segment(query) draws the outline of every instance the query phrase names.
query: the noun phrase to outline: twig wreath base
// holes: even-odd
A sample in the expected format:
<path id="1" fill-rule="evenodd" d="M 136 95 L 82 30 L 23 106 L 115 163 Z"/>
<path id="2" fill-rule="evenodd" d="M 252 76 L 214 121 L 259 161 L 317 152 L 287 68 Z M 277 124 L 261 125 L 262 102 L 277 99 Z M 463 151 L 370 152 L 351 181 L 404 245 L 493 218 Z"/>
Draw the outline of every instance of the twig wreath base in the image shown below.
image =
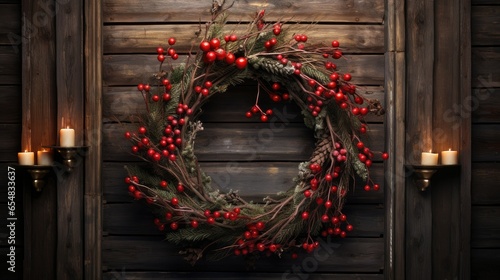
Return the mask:
<path id="1" fill-rule="evenodd" d="M 181 254 L 193 264 L 205 255 L 211 259 L 219 259 L 229 255 L 248 256 L 261 253 L 283 255 L 286 251 L 294 258 L 301 252 L 311 252 L 318 247 L 317 237 L 330 235 L 344 237 L 353 229 L 342 209 L 352 179 L 357 176 L 366 181 L 365 190 L 379 190 L 379 185 L 370 180 L 369 171 L 374 154 L 358 137 L 368 129 L 362 118 L 368 113 L 383 114 L 383 110 L 378 100 L 367 100 L 351 82 L 351 74 L 339 72 L 334 61 L 343 57 L 337 40 L 328 45 L 307 45 L 308 35 L 293 33 L 293 27 L 282 22 L 268 23 L 264 21 L 265 11 L 258 12 L 243 35 L 226 31 L 226 11 L 214 12 L 212 21 L 208 22 L 199 45 L 200 51 L 188 55 L 185 63 L 173 65 L 179 56 L 174 49 L 175 38 L 170 38 L 166 49 L 158 47 L 159 70 L 148 83 L 138 84 L 138 90 L 143 94 L 147 112 L 139 118 L 141 124 L 136 132 L 126 132 L 124 136 L 132 142 L 132 154 L 149 163 L 147 168 L 139 166 L 126 166 L 129 175 L 125 180 L 130 194 L 137 200 L 146 200 L 157 216 L 153 221 L 160 231 L 166 231 L 166 239 L 182 246 Z M 231 86 L 240 84 L 246 80 L 255 80 L 258 85 L 256 101 L 245 114 L 249 118 L 257 117 L 265 123 L 274 112 L 259 107 L 259 98 L 266 95 L 276 102 L 294 102 L 301 108 L 305 125 L 312 130 L 317 142 L 309 161 L 300 163 L 293 187 L 273 198 L 267 197 L 260 203 L 244 201 L 236 192 L 222 193 L 211 186 L 211 180 L 200 168 L 194 150 L 196 134 L 204 128 L 198 118 L 201 106 L 213 95 L 223 93 Z M 383 153 L 382 158 L 387 159 L 387 154 Z"/>

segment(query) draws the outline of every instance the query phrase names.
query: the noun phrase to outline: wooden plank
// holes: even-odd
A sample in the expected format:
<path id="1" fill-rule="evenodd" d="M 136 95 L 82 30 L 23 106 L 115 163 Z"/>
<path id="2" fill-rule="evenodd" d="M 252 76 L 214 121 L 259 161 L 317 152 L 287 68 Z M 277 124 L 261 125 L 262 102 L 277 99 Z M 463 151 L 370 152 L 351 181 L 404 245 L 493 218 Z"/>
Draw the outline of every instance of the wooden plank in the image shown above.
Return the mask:
<path id="1" fill-rule="evenodd" d="M 500 63 L 500 47 L 480 47 L 472 48 L 472 87 L 477 88 L 485 88 L 500 87 L 500 69 L 498 66 Z"/>
<path id="2" fill-rule="evenodd" d="M 163 237 L 113 236 L 103 238 L 103 266 L 108 270 L 119 270 L 125 267 L 128 270 L 154 271 L 160 268 L 165 271 L 175 272 L 180 271 L 192 271 L 193 267 L 177 254 L 178 249 L 171 244 L 163 241 Z M 322 257 L 316 259 L 318 273 L 327 272 L 331 273 L 340 272 L 350 272 L 379 273 L 383 266 L 384 261 L 383 238 L 334 238 L 329 241 L 325 241 L 317 254 Z M 281 258 L 275 257 L 263 258 L 256 263 L 255 272 L 282 272 L 290 269 L 295 265 L 299 266 L 304 260 L 314 262 L 314 259 L 306 259 L 309 255 L 301 253 L 300 257 L 293 262 L 288 254 Z M 215 262 L 202 260 L 197 263 L 194 269 L 198 271 L 209 272 L 221 271 L 228 272 L 239 272 L 246 271 L 246 266 L 243 258 L 234 257 Z"/>
<path id="3" fill-rule="evenodd" d="M 2 92 L 3 98 L 0 99 L 0 108 L 3 108 L 0 112 L 0 119 L 2 123 L 7 124 L 21 123 L 22 110 L 21 109 L 21 95 L 22 95 L 20 86 L 0 86 L 0 92 Z"/>
<path id="4" fill-rule="evenodd" d="M 245 273 L 239 272 L 228 273 L 224 272 L 143 272 L 127 271 L 126 268 L 103 273 L 105 279 L 132 279 L 136 280 L 145 279 L 154 280 L 161 279 L 178 280 L 185 279 L 208 280 L 214 279 L 233 280 L 248 279 L 271 280 L 286 277 L 285 279 L 301 279 L 297 277 L 307 277 L 308 280 L 326 280 L 330 279 L 343 280 L 380 280 L 384 279 L 383 274 L 350 274 L 310 273 L 304 274 L 294 273 L 290 270 L 284 273 L 259 273 L 246 271 Z"/>
<path id="5" fill-rule="evenodd" d="M 58 120 L 66 120 L 61 126 L 70 126 L 76 131 L 75 142 L 77 146 L 85 144 L 84 139 L 84 118 L 85 114 L 84 89 L 84 69 L 83 65 L 84 45 L 83 34 L 84 30 L 83 17 L 83 0 L 67 2 L 64 7 L 64 13 L 59 13 L 56 18 L 56 49 L 65 51 L 56 52 L 57 88 Z M 83 279 L 84 238 L 83 234 L 84 230 L 83 212 L 84 202 L 84 167 L 81 160 L 78 165 L 66 176 L 60 178 L 58 182 L 59 186 L 57 193 L 57 237 L 59 241 L 57 245 L 57 262 L 56 271 L 57 279 L 73 279 L 78 280 Z"/>
<path id="6" fill-rule="evenodd" d="M 85 128 L 87 136 L 87 144 L 91 147 L 87 155 L 85 163 L 85 181 L 84 218 L 84 248 L 83 277 L 87 280 L 100 280 L 102 276 L 102 261 L 101 257 L 102 245 L 102 170 L 102 146 L 102 65 L 102 0 L 88 2 L 85 4 L 83 12 L 85 16 L 84 20 L 86 24 L 84 36 L 85 40 Z"/>
<path id="7" fill-rule="evenodd" d="M 472 203 L 474 205 L 500 205 L 500 192 L 498 192 L 498 183 L 500 180 L 500 172 L 497 171 L 500 170 L 500 163 L 473 163 L 472 166 L 472 185 L 471 189 Z"/>
<path id="8" fill-rule="evenodd" d="M 256 95 L 256 85 L 243 85 L 230 88 L 227 92 L 213 96 L 202 108 L 203 112 L 200 116 L 200 120 L 204 123 L 213 122 L 258 122 L 258 118 L 246 118 L 245 113 L 255 103 Z M 140 115 L 146 111 L 145 105 L 142 96 L 135 87 L 105 87 L 103 95 L 103 122 L 131 122 L 131 115 Z M 271 108 L 274 112 L 278 112 L 271 120 L 275 119 L 280 122 L 284 122 L 303 123 L 303 118 L 297 105 L 293 102 L 283 102 L 275 103 L 269 98 L 265 97 L 259 99 L 259 105 L 263 108 Z M 384 107 L 385 105 L 383 88 L 379 86 L 367 86 L 357 88 L 364 96 L 370 99 L 378 99 Z M 385 116 L 377 116 L 369 114 L 364 118 L 368 122 L 383 122 Z"/>
<path id="9" fill-rule="evenodd" d="M 476 124 L 472 126 L 472 143 L 475 143 L 472 147 L 472 162 L 487 161 L 500 161 L 500 151 L 497 140 L 500 136 L 500 124 Z"/>
<path id="10" fill-rule="evenodd" d="M 106 204 L 103 208 L 103 231 L 110 235 L 164 235 L 162 231 L 161 233 L 154 224 L 153 220 L 156 216 L 152 214 L 151 210 L 147 205 L 137 202 L 124 204 Z M 381 237 L 384 233 L 384 208 L 376 205 L 348 205 L 343 208 L 343 212 L 348 216 L 349 222 L 356 229 L 349 233 L 349 237 Z"/>
<path id="11" fill-rule="evenodd" d="M 500 216 L 500 206 L 496 205 L 496 206 L 472 206 L 471 233 L 471 238 L 472 236 L 471 245 L 472 248 L 500 248 L 500 219 L 497 218 Z"/>
<path id="12" fill-rule="evenodd" d="M 471 32 L 472 38 L 471 38 L 473 46 L 487 46 L 500 45 L 500 33 L 497 27 L 500 22 L 500 6 L 473 6 L 471 10 Z"/>
<path id="13" fill-rule="evenodd" d="M 247 21 L 251 20 L 255 12 L 265 8 L 268 21 L 282 20 L 326 22 L 379 23 L 383 23 L 384 11 L 384 2 L 380 0 L 372 1 L 355 0 L 350 2 L 336 5 L 329 1 L 315 1 L 312 6 L 310 2 L 270 0 L 264 3 L 260 1 L 236 1 L 230 12 L 229 21 Z M 104 0 L 103 5 L 103 23 L 132 22 L 204 22 L 211 18 L 210 14 L 211 2 L 203 1 L 194 1 L 188 2 L 181 0 L 166 1 L 154 0 L 145 3 L 139 0 Z M 307 13 L 297 12 L 307 10 Z"/>
<path id="14" fill-rule="evenodd" d="M 472 123 L 500 123 L 500 88 L 482 88 L 480 89 L 474 89 L 472 95 L 470 102 L 463 104 L 462 110 L 466 111 L 470 111 L 472 115 Z"/>
<path id="15" fill-rule="evenodd" d="M 21 124 L 0 124 L 0 130 L 2 133 L 2 135 L 7 135 L 10 137 L 2 137 L 0 141 L 0 162 L 17 162 L 17 152 L 21 152 L 22 148 L 20 144 L 21 136 Z"/>
<path id="16" fill-rule="evenodd" d="M 0 46 L 0 84 L 5 85 L 17 85 L 21 84 L 21 58 L 20 54 L 15 52 L 14 48 L 10 46 Z"/>
<path id="17" fill-rule="evenodd" d="M 0 45 L 14 45 L 15 47 L 19 47 L 19 51 L 20 53 L 21 30 L 21 7 L 20 3 L 8 4 L 0 3 Z"/>
<path id="18" fill-rule="evenodd" d="M 202 170 L 210 175 L 219 174 L 219 181 L 232 183 L 221 190 L 226 191 L 231 188 L 238 189 L 241 196 L 248 200 L 259 201 L 267 194 L 272 195 L 276 194 L 279 190 L 285 190 L 291 187 L 292 180 L 297 174 L 297 169 L 298 163 L 287 162 L 257 163 L 242 162 L 226 163 L 206 162 L 201 164 Z M 123 165 L 136 163 L 104 163 L 102 173 L 104 198 L 107 203 L 130 203 L 134 201 L 128 193 L 127 186 L 122 182 L 127 175 Z M 384 194 L 383 179 L 384 173 L 383 164 L 376 163 L 372 166 L 370 175 L 374 181 L 380 184 L 382 188 L 377 192 L 365 192 L 362 188 L 364 184 L 358 179 L 356 186 L 351 188 L 347 197 L 348 203 L 353 204 L 369 203 L 370 204 L 382 204 L 384 199 Z M 262 172 L 262 166 L 267 166 L 271 172 Z M 259 184 L 248 184 L 248 180 L 257 181 Z M 239 188 L 233 187 L 233 185 L 240 186 Z M 232 165 L 235 169 L 231 170 Z M 249 185 L 253 186 L 248 189 Z"/>
<path id="19" fill-rule="evenodd" d="M 103 42 L 104 54 L 122 53 L 149 53 L 156 54 L 156 47 L 161 46 L 168 47 L 167 40 L 170 37 L 175 37 L 177 41 L 174 47 L 177 53 L 187 53 L 193 49 L 198 51 L 198 45 L 202 38 L 196 36 L 195 32 L 199 30 L 199 24 L 177 24 L 173 25 L 108 25 L 103 27 Z M 341 43 L 342 49 L 345 53 L 383 53 L 384 43 L 383 39 L 384 33 L 382 25 L 295 25 L 284 25 L 284 30 L 289 27 L 288 31 L 292 37 L 295 34 L 308 34 L 308 45 L 319 44 L 329 44 L 331 40 L 337 40 Z M 226 33 L 237 34 L 235 35 L 245 34 L 248 28 L 246 24 L 229 24 L 225 27 Z"/>
<path id="20" fill-rule="evenodd" d="M 494 0 L 472 0 L 472 5 L 498 5 L 498 1 Z"/>
<path id="21" fill-rule="evenodd" d="M 274 129 L 273 124 L 265 123 L 219 124 L 205 123 L 203 131 L 199 132 L 195 147 L 198 160 L 203 161 L 260 161 L 264 160 L 291 161 L 303 161 L 308 160 L 314 148 L 314 138 L 309 129 L 302 124 L 291 123 L 280 129 Z M 109 152 L 103 155 L 104 161 L 130 161 L 136 158 L 129 153 L 131 145 L 122 135 L 127 131 L 134 131 L 139 127 L 135 124 L 104 124 L 103 129 L 103 149 Z M 370 138 L 365 141 L 367 146 L 374 151 L 383 151 L 383 124 L 371 124 L 369 128 Z"/>
<path id="22" fill-rule="evenodd" d="M 496 248 L 489 249 L 471 249 L 471 279 L 480 280 L 485 280 L 496 279 L 500 273 L 500 266 L 498 265 L 500 262 L 500 249 Z"/>
<path id="23" fill-rule="evenodd" d="M 133 86 L 143 82 L 149 82 L 150 78 L 153 74 L 157 72 L 159 64 L 155 55 L 108 55 L 103 57 L 103 86 Z M 353 78 L 352 83 L 363 85 L 382 85 L 384 81 L 384 71 L 380 70 L 384 68 L 384 59 L 383 55 L 347 55 L 342 59 L 336 60 L 339 71 L 352 73 Z M 186 56 L 180 56 L 174 65 L 183 62 Z"/>

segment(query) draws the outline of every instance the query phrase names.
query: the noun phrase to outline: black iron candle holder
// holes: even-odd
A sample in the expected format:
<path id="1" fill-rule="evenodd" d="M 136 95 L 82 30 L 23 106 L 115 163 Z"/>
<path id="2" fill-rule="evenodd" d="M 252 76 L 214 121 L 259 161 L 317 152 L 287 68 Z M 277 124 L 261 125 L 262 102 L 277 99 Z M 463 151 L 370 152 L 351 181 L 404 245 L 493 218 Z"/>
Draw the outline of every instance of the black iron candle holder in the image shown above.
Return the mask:
<path id="1" fill-rule="evenodd" d="M 405 165 L 406 170 L 411 173 L 413 179 L 417 187 L 420 191 L 424 191 L 428 189 L 431 184 L 431 180 L 434 174 L 441 170 L 449 170 L 458 169 L 460 165 Z"/>

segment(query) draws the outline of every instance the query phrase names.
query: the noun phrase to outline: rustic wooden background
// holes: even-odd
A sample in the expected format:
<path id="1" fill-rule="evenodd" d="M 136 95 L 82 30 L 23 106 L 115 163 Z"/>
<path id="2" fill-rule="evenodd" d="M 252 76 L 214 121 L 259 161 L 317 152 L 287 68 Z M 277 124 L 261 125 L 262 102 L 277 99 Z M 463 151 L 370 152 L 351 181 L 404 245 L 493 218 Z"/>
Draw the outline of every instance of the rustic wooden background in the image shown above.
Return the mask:
<path id="1" fill-rule="evenodd" d="M 2 136 L 0 142 L 0 170 L 1 170 L 0 183 L 0 218 L 2 226 L 0 228 L 0 253 L 2 260 L 0 267 L 0 278 L 6 275 L 17 277 L 21 277 L 23 267 L 22 263 L 23 255 L 24 240 L 22 221 L 22 199 L 23 191 L 21 176 L 21 172 L 17 169 L 16 208 L 16 213 L 19 220 L 16 226 L 16 273 L 11 273 L 7 274 L 7 264 L 4 260 L 10 246 L 8 243 L 8 234 L 6 226 L 6 218 L 8 217 L 7 204 L 8 199 L 7 194 L 7 168 L 17 163 L 17 152 L 21 151 L 21 46 L 19 38 L 21 34 L 21 6 L 19 2 L 15 0 L 0 2 L 0 114 L 0 129 Z M 12 40 L 19 43 L 12 44 Z"/>
<path id="2" fill-rule="evenodd" d="M 498 191 L 500 184 L 500 145 L 498 140 L 500 136 L 500 32 L 498 26 L 500 22 L 500 2 L 493 0 L 473 0 L 471 16 L 472 62 L 472 97 L 471 106 L 464 106 L 465 110 L 472 109 L 472 188 L 471 192 L 472 198 L 472 211 L 471 230 L 472 234 L 471 247 L 471 261 L 472 279 L 496 279 L 500 273 L 500 222 L 500 195 Z"/>
<path id="3" fill-rule="evenodd" d="M 136 124 L 130 123 L 130 115 L 143 109 L 141 97 L 134 86 L 143 81 L 157 68 L 155 50 L 158 45 L 166 46 L 166 39 L 173 35 L 177 40 L 176 49 L 180 52 L 188 52 L 199 23 L 208 20 L 210 1 L 160 1 L 106 0 L 103 7 L 103 86 L 103 161 L 103 184 L 105 204 L 103 210 L 103 268 L 105 277 L 109 279 L 121 273 L 131 277 L 152 279 L 167 276 L 171 279 L 196 277 L 203 278 L 242 278 L 243 274 L 234 274 L 247 270 L 241 258 L 212 263 L 202 261 L 193 268 L 177 255 L 177 250 L 171 245 L 161 241 L 163 236 L 152 223 L 153 218 L 147 206 L 132 200 L 122 182 L 126 174 L 122 166 L 136 161 L 128 152 L 129 146 L 122 136 L 127 129 L 136 129 Z M 242 195 L 256 200 L 290 187 L 299 162 L 307 160 L 315 143 L 310 131 L 304 126 L 297 108 L 291 103 L 273 103 L 262 99 L 263 107 L 270 108 L 287 116 L 273 120 L 286 128 L 280 130 L 252 119 L 246 119 L 244 113 L 255 103 L 256 85 L 250 82 L 213 98 L 204 108 L 205 112 L 201 118 L 206 129 L 197 136 L 196 151 L 202 166 L 213 178 L 222 190 L 238 189 Z M 357 83 L 373 98 L 383 99 L 384 69 L 384 0 L 340 2 L 324 1 L 236 1 L 230 12 L 230 30 L 245 24 L 260 7 L 267 10 L 267 20 L 290 19 L 301 23 L 294 27 L 299 31 L 307 29 L 311 41 L 326 42 L 336 39 L 340 41 L 347 55 L 337 63 L 343 71 L 352 73 Z M 359 186 L 351 191 L 345 211 L 356 229 L 348 238 L 333 240 L 340 247 L 325 261 L 319 262 L 310 279 L 338 276 L 344 279 L 382 279 L 384 264 L 384 191 L 367 193 Z M 302 264 L 304 258 L 293 261 L 286 256 L 283 260 L 272 258 L 259 261 L 256 268 L 245 277 L 268 279 L 279 277 L 284 272 Z M 382 150 L 384 130 L 383 117 L 370 117 L 370 145 L 375 150 Z M 383 165 L 379 158 L 373 168 L 373 179 L 383 184 Z M 310 28 L 313 21 L 318 23 Z"/>

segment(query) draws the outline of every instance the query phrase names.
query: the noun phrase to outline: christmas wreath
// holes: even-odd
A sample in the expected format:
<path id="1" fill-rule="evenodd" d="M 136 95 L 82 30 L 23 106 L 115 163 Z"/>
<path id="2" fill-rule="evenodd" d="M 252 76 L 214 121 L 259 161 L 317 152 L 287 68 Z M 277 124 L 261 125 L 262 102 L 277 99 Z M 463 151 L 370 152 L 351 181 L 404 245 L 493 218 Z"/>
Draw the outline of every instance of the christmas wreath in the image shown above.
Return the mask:
<path id="1" fill-rule="evenodd" d="M 295 34 L 284 22 L 268 23 L 264 21 L 265 11 L 257 12 L 243 35 L 225 31 L 226 11 L 214 13 L 212 20 L 197 34 L 202 37 L 198 52 L 189 54 L 184 63 L 173 63 L 179 57 L 174 47 L 176 39 L 170 38 L 166 49 L 158 47 L 159 72 L 152 75 L 151 81 L 137 86 L 143 96 L 147 110 L 140 120 L 141 124 L 136 132 L 126 132 L 124 136 L 132 142 L 132 154 L 149 163 L 147 167 L 141 165 L 126 166 L 129 176 L 125 178 L 129 192 L 136 200 L 145 200 L 158 216 L 153 221 L 161 231 L 166 231 L 166 239 L 182 246 L 181 252 L 193 264 L 204 255 L 217 259 L 230 255 L 281 254 L 288 252 L 295 258 L 300 251 L 311 252 L 318 246 L 317 237 L 330 235 L 344 237 L 353 229 L 342 209 L 346 194 L 354 176 L 358 176 L 366 181 L 365 190 L 379 190 L 379 185 L 370 180 L 369 171 L 374 153 L 360 141 L 359 134 L 366 133 L 367 127 L 362 118 L 369 113 L 384 114 L 379 101 L 365 99 L 351 82 L 351 74 L 339 72 L 333 60 L 343 57 L 338 40 L 326 45 L 308 45 L 306 34 Z M 201 106 L 214 95 L 224 92 L 230 87 L 249 79 L 257 82 L 258 88 L 276 102 L 295 102 L 302 110 L 305 125 L 312 130 L 317 142 L 309 161 L 301 163 L 293 185 L 285 192 L 266 198 L 261 202 L 247 202 L 236 192 L 223 193 L 211 186 L 211 179 L 201 170 L 195 154 L 196 133 L 204 129 L 198 118 Z M 256 116 L 263 122 L 267 122 L 273 110 L 263 110 L 259 105 L 259 93 L 256 102 L 245 115 L 249 118 Z M 388 158 L 384 152 L 382 158 Z"/>

